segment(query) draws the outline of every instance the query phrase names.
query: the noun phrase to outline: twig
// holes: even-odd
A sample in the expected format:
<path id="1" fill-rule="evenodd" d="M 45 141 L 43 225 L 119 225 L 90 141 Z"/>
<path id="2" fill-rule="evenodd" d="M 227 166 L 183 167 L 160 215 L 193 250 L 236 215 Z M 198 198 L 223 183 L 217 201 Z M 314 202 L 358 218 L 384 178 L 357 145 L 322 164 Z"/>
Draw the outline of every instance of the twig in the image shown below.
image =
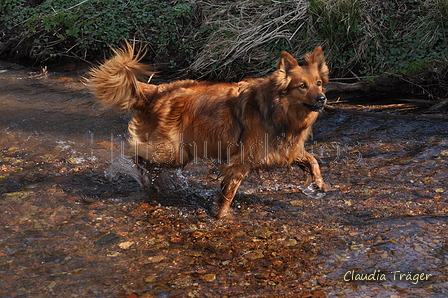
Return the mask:
<path id="1" fill-rule="evenodd" d="M 85 3 L 86 2 L 91 1 L 89 0 L 86 0 L 82 1 L 80 3 L 76 4 L 69 8 L 65 9 L 64 10 L 64 11 L 68 11 L 76 7 Z"/>
<path id="2" fill-rule="evenodd" d="M 69 8 L 65 9 L 58 10 L 61 11 L 68 11 L 76 7 L 85 3 L 86 2 L 91 1 L 89 0 L 84 0 L 77 4 L 76 4 Z M 24 24 L 36 16 L 32 16 L 28 18 L 19 23 L 15 24 L 11 29 Z M 53 13 L 48 15 L 57 15 L 55 14 L 59 12 L 52 7 Z"/>
<path id="3" fill-rule="evenodd" d="M 430 106 L 434 105 L 435 100 L 431 100 L 413 99 L 406 99 L 398 98 L 393 100 L 396 100 L 394 101 L 403 102 L 401 101 L 412 103 L 426 105 Z"/>
<path id="4" fill-rule="evenodd" d="M 343 78 L 345 77 L 339 78 L 330 78 L 330 82 L 348 81 L 350 81 L 362 79 L 374 79 L 379 77 L 377 76 L 354 76 L 356 77 L 351 77 Z"/>
<path id="5" fill-rule="evenodd" d="M 435 103 L 435 100 L 430 100 L 410 99 L 396 99 L 396 101 L 402 101 L 409 102 L 413 103 L 426 105 L 431 106 L 426 110 L 429 111 L 433 111 L 439 109 L 444 106 L 447 105 L 448 105 L 448 98 L 444 99 L 441 99 L 437 100 L 437 103 Z"/>
<path id="6" fill-rule="evenodd" d="M 440 99 L 440 103 L 439 101 L 438 103 L 434 105 L 427 109 L 429 110 L 427 111 L 431 111 L 436 110 L 446 105 L 448 105 L 448 98 L 444 99 Z"/>
<path id="7" fill-rule="evenodd" d="M 402 115 L 384 114 L 368 112 L 350 109 L 341 108 L 328 105 L 325 105 L 325 109 L 328 110 L 338 112 L 342 112 L 359 115 L 370 117 L 373 117 L 387 119 L 396 118 L 394 119 L 416 120 L 435 119 L 444 120 L 448 120 L 448 115 L 438 114 L 431 114 L 409 115 Z"/>
<path id="8" fill-rule="evenodd" d="M 402 80 L 408 83 L 421 89 L 432 98 L 433 98 L 433 95 L 427 90 L 420 85 L 417 84 L 411 81 L 404 78 L 401 75 L 387 72 L 384 73 L 386 74 L 397 77 Z"/>

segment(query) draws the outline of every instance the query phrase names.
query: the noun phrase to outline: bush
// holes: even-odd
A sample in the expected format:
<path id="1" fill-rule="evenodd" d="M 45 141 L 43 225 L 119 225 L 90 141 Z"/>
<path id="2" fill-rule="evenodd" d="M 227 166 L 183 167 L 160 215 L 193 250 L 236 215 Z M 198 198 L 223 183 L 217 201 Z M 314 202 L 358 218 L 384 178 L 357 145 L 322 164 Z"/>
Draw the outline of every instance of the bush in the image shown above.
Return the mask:
<path id="1" fill-rule="evenodd" d="M 134 40 L 147 46 L 148 52 L 147 58 L 164 70 L 176 70 L 178 74 L 191 77 L 224 80 L 235 80 L 250 76 L 263 75 L 271 71 L 281 51 L 286 50 L 298 58 L 318 45 L 323 45 L 333 77 L 351 77 L 380 76 L 386 73 L 414 73 L 437 62 L 446 70 L 448 23 L 448 2 L 444 0 L 257 0 L 208 1 L 182 0 L 161 1 L 147 0 L 142 1 L 122 0 L 113 1 L 67 0 L 2 0 L 1 5 L 0 27 L 3 31 L 0 42 L 10 45 L 9 53 L 23 53 L 26 57 L 42 63 L 48 60 L 66 56 L 89 60 L 108 55 L 111 47 L 121 45 L 124 39 Z M 3 50 L 3 57 L 9 51 Z"/>
<path id="2" fill-rule="evenodd" d="M 19 30 L 19 39 L 29 57 L 42 62 L 60 56 L 66 56 L 84 59 L 90 59 L 100 54 L 106 54 L 110 52 L 110 47 L 115 47 L 123 43 L 125 39 L 133 39 L 148 46 L 149 59 L 155 60 L 167 57 L 171 60 L 171 65 L 175 65 L 179 61 L 184 61 L 185 57 L 191 57 L 195 46 L 190 35 L 194 30 L 193 4 L 186 0 L 176 1 L 131 1 L 127 0 L 79 1 L 68 0 L 38 1 L 4 0 L 0 7 L 4 12 L 0 19 L 4 24 L 5 30 L 12 33 L 4 35 L 3 39 L 11 38 L 10 34 Z"/>

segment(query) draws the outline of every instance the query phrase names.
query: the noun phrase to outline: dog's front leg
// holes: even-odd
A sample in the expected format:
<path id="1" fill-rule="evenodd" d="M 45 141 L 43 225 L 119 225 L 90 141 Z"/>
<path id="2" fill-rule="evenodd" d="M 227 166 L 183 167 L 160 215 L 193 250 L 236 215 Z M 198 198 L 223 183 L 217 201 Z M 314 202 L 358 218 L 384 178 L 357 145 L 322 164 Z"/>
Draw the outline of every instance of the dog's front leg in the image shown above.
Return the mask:
<path id="1" fill-rule="evenodd" d="M 151 184 L 151 182 L 149 176 L 153 173 L 154 169 L 154 165 L 148 162 L 144 159 L 138 155 L 138 159 L 135 161 L 135 165 L 137 169 L 139 177 L 139 179 L 136 178 L 140 185 L 144 188 L 148 188 Z"/>
<path id="2" fill-rule="evenodd" d="M 307 177 L 305 185 L 301 187 L 302 192 L 307 195 L 314 198 L 319 198 L 323 197 L 323 193 L 329 189 L 325 183 L 322 178 L 319 165 L 316 159 L 308 152 L 304 151 L 304 155 L 302 159 L 296 161 L 296 163 L 305 173 Z"/>
<path id="3" fill-rule="evenodd" d="M 236 193 L 242 181 L 249 172 L 249 168 L 243 165 L 239 166 L 228 167 L 225 172 L 227 172 L 221 184 L 221 189 L 220 193 L 217 197 L 218 210 L 217 217 L 219 219 L 227 217 L 231 217 L 231 204 Z"/>

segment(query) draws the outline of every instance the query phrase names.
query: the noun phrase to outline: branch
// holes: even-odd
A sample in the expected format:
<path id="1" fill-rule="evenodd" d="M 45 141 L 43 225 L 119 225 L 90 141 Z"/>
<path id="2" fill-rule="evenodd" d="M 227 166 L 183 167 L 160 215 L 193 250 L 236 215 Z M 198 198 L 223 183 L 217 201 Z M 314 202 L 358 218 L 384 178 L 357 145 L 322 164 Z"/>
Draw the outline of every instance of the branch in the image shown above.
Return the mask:
<path id="1" fill-rule="evenodd" d="M 429 119 L 444 120 L 448 120 L 448 115 L 438 114 L 431 114 L 409 115 L 401 115 L 385 114 L 369 112 L 362 111 L 350 109 L 341 108 L 329 105 L 325 105 L 325 109 L 336 112 L 342 112 L 359 115 L 369 117 L 374 117 L 378 118 L 389 119 L 394 118 L 394 119 L 417 120 L 425 120 Z"/>
<path id="2" fill-rule="evenodd" d="M 436 110 L 446 105 L 448 105 L 448 98 L 444 99 L 441 99 L 440 102 L 434 105 L 427 110 L 430 111 Z"/>

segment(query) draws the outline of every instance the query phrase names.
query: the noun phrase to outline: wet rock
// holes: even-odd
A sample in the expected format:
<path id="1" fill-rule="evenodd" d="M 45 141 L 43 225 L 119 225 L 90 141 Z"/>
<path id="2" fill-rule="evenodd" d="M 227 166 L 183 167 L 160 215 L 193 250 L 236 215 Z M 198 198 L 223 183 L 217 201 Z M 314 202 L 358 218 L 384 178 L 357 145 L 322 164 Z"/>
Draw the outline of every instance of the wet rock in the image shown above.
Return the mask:
<path id="1" fill-rule="evenodd" d="M 186 288 L 192 285 L 193 281 L 193 278 L 189 275 L 185 275 L 174 280 L 170 283 L 172 288 Z"/>
<path id="2" fill-rule="evenodd" d="M 260 259 L 265 257 L 262 250 L 255 250 L 250 252 L 245 255 L 245 258 L 249 260 L 255 260 Z"/>
<path id="3" fill-rule="evenodd" d="M 321 285 L 321 286 L 326 284 L 327 280 L 327 278 L 325 277 L 321 277 L 316 280 L 319 285 Z"/>
<path id="4" fill-rule="evenodd" d="M 6 193 L 5 195 L 5 199 L 8 200 L 15 201 L 19 201 L 33 194 L 35 192 L 31 191 L 17 191 L 19 192 Z"/>
<path id="5" fill-rule="evenodd" d="M 216 274 L 204 274 L 206 275 L 202 276 L 202 280 L 208 282 L 212 282 L 216 280 Z"/>
<path id="6" fill-rule="evenodd" d="M 282 266 L 284 264 L 283 261 L 276 259 L 277 260 L 273 260 L 272 263 L 273 266 L 278 267 Z"/>
<path id="7" fill-rule="evenodd" d="M 266 239 L 270 237 L 273 233 L 268 227 L 259 227 L 251 232 L 251 235 L 262 239 Z"/>
<path id="8" fill-rule="evenodd" d="M 373 216 L 373 211 L 369 210 L 359 210 L 352 213 L 352 214 L 357 217 L 364 218 L 369 218 Z"/>
<path id="9" fill-rule="evenodd" d="M 138 297 L 141 298 L 158 298 L 154 295 L 149 293 L 145 293 L 140 296 Z M 196 296 L 191 296 L 194 297 L 198 297 Z"/>
<path id="10" fill-rule="evenodd" d="M 172 237 L 169 241 L 169 242 L 174 243 L 181 243 L 183 242 L 182 238 L 178 237 Z"/>
<path id="11" fill-rule="evenodd" d="M 187 255 L 193 257 L 201 257 L 203 255 L 202 252 L 198 251 L 193 251 L 191 252 L 187 252 Z"/>
<path id="12" fill-rule="evenodd" d="M 150 275 L 145 278 L 144 279 L 145 282 L 149 283 L 153 283 L 157 278 L 157 274 L 152 274 Z"/>
<path id="13" fill-rule="evenodd" d="M 208 243 L 207 248 L 209 250 L 216 253 L 223 253 L 228 252 L 231 248 L 228 242 L 223 240 L 219 240 L 217 241 L 216 241 Z"/>
<path id="14" fill-rule="evenodd" d="M 125 241 L 127 242 L 123 242 L 119 244 L 119 247 L 124 250 L 126 250 L 130 248 L 134 243 L 133 241 Z"/>
<path id="15" fill-rule="evenodd" d="M 6 181 L 10 176 L 10 174 L 0 174 L 0 182 Z"/>
<path id="16" fill-rule="evenodd" d="M 301 200 L 293 200 L 289 202 L 291 205 L 296 206 L 304 206 L 306 205 L 305 201 Z"/>
<path id="17" fill-rule="evenodd" d="M 86 160 L 82 157 L 71 157 L 66 160 L 68 163 L 77 165 L 78 164 L 82 164 L 86 162 Z"/>
<path id="18" fill-rule="evenodd" d="M 148 257 L 148 262 L 153 263 L 158 263 L 166 259 L 166 257 L 162 255 L 158 255 L 156 256 Z"/>
<path id="19" fill-rule="evenodd" d="M 110 253 L 109 253 L 105 256 L 110 257 L 118 257 L 120 254 L 120 252 L 115 251 Z"/>
<path id="20" fill-rule="evenodd" d="M 94 244 L 100 246 L 104 246 L 116 243 L 118 242 L 120 238 L 117 234 L 112 232 L 107 232 L 109 233 L 102 234 L 98 240 L 94 242 Z"/>
<path id="21" fill-rule="evenodd" d="M 200 231 L 194 231 L 191 235 L 192 238 L 198 239 L 203 237 L 204 233 Z"/>
<path id="22" fill-rule="evenodd" d="M 286 245 L 287 246 L 293 246 L 298 244 L 298 241 L 296 240 L 297 239 L 291 238 L 287 240 Z"/>

